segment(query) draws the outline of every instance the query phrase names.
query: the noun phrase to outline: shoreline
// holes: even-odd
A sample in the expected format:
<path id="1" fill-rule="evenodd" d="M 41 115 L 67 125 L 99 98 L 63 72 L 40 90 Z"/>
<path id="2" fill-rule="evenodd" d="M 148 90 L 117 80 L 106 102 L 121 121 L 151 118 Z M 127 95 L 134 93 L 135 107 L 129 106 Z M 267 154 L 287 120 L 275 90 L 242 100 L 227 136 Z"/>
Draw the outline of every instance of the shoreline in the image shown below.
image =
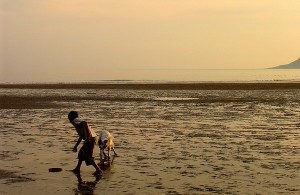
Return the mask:
<path id="1" fill-rule="evenodd" d="M 245 83 L 217 82 L 212 83 L 113 83 L 115 84 L 107 83 L 103 84 L 103 83 L 99 84 L 89 83 L 79 83 L 81 84 L 76 83 L 72 84 L 73 83 L 67 84 L 63 83 L 55 84 L 0 84 L 0 88 L 7 89 L 117 89 L 140 90 L 268 90 L 300 89 L 300 83 L 293 82 L 283 83 L 273 82 L 267 83 L 263 82 L 257 83 Z"/>

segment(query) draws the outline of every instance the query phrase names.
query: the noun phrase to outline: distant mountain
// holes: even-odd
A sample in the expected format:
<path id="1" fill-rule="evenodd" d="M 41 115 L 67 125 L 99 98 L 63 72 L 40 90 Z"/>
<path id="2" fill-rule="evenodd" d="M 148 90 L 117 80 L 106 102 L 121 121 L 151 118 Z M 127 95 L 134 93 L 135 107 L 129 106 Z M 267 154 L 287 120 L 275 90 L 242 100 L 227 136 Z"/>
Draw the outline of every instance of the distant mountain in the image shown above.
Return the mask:
<path id="1" fill-rule="evenodd" d="M 285 65 L 280 65 L 275 67 L 269 68 L 272 69 L 300 69 L 300 58 L 290 63 Z"/>

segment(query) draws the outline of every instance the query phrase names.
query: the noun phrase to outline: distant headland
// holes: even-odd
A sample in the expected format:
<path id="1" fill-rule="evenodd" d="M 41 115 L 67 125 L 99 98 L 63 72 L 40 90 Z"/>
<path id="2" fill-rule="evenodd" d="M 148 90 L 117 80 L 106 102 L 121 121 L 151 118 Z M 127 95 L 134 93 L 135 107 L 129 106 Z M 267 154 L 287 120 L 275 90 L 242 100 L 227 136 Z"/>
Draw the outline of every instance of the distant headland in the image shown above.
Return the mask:
<path id="1" fill-rule="evenodd" d="M 296 60 L 288 64 L 284 65 L 280 65 L 275 67 L 269 68 L 267 69 L 300 69 L 300 56 L 299 59 Z"/>

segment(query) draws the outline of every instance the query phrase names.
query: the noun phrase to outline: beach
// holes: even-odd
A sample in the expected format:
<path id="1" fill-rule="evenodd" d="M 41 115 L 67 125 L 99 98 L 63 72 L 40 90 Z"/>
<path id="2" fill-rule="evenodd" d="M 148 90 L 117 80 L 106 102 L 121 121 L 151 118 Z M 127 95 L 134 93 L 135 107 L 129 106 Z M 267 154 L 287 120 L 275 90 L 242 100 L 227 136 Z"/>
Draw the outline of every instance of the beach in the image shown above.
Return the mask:
<path id="1" fill-rule="evenodd" d="M 300 194 L 300 132 L 300 83 L 279 82 L 263 83 L 125 83 L 93 84 L 89 83 L 51 84 L 0 84 L 1 141 L 0 166 L 0 194 L 150 194 L 296 194 Z M 104 172 L 100 179 L 93 176 L 93 167 L 82 165 L 81 177 L 76 176 L 71 170 L 77 165 L 77 154 L 71 151 L 76 142 L 76 132 L 68 121 L 67 115 L 70 110 L 77 110 L 96 132 L 106 129 L 114 135 L 116 152 L 120 155 L 108 166 L 102 167 Z M 52 173 L 47 170 L 53 167 L 63 168 L 62 172 Z M 95 152 L 96 162 L 100 161 L 97 146 Z"/>

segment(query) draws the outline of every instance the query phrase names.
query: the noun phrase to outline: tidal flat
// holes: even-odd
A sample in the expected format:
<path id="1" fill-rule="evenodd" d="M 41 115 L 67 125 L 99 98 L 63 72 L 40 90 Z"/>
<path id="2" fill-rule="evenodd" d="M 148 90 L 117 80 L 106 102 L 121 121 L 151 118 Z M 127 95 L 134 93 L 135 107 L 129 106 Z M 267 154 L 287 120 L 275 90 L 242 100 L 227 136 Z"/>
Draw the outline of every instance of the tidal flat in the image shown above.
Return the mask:
<path id="1" fill-rule="evenodd" d="M 213 85 L 171 85 L 165 84 L 133 85 L 113 85 L 104 87 L 99 85 L 0 85 L 1 140 L 0 165 L 0 194 L 149 194 L 300 194 L 300 188 L 300 90 L 299 83 L 292 84 L 286 83 L 278 85 L 265 83 L 247 84 L 237 84 L 220 83 Z M 77 138 L 76 132 L 68 121 L 67 115 L 70 110 L 76 110 L 90 125 L 97 133 L 104 129 L 108 130 L 115 136 L 115 147 L 118 155 L 109 166 L 103 167 L 104 173 L 100 179 L 93 176 L 93 168 L 82 165 L 80 178 L 70 171 L 76 166 L 78 154 L 71 152 Z M 55 173 L 47 172 L 51 167 L 60 167 L 64 171 Z M 99 151 L 96 146 L 94 156 L 99 163 Z"/>

